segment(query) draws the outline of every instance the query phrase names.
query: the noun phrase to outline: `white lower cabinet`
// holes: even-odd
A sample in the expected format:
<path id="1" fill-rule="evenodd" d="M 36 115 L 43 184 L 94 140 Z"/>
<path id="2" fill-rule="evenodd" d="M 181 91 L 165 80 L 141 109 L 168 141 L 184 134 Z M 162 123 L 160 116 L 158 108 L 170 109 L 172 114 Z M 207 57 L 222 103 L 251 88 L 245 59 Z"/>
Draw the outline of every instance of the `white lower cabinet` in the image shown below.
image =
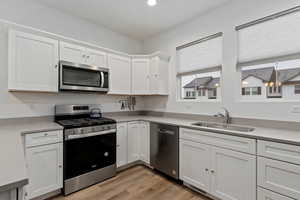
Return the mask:
<path id="1" fill-rule="evenodd" d="M 133 162 L 140 160 L 148 164 L 150 163 L 150 126 L 148 122 L 140 121 L 135 121 L 131 122 L 118 123 L 117 128 L 117 168 Z"/>
<path id="2" fill-rule="evenodd" d="M 184 140 L 180 140 L 180 179 L 185 182 L 205 191 L 210 191 L 210 184 L 211 186 L 210 178 L 210 174 L 209 169 L 211 168 L 210 163 L 211 150 L 210 146 L 203 144 Z"/>
<path id="3" fill-rule="evenodd" d="M 58 141 L 60 142 L 40 145 L 37 141 L 36 146 L 31 146 L 26 148 L 25 152 L 26 156 L 27 167 L 29 179 L 29 184 L 25 186 L 25 199 L 32 199 L 60 189 L 63 187 L 63 154 L 62 131 Z M 47 137 L 52 137 L 52 135 L 46 132 L 43 137 L 39 137 L 40 142 L 45 141 Z M 31 138 L 34 134 L 26 135 L 25 138 Z M 29 141 L 29 139 L 25 139 L 25 141 Z M 40 132 L 36 134 L 41 134 Z M 48 140 L 51 141 L 51 139 Z"/>
<path id="4" fill-rule="evenodd" d="M 129 122 L 128 125 L 128 159 L 128 163 L 131 163 L 140 160 L 140 123 L 138 122 Z"/>
<path id="5" fill-rule="evenodd" d="M 258 194 L 258 199 L 256 200 L 294 200 L 292 199 L 281 195 L 268 190 L 262 188 L 258 188 L 257 190 Z"/>
<path id="6" fill-rule="evenodd" d="M 285 162 L 259 157 L 258 160 L 258 185 L 262 187 L 276 192 L 289 197 L 296 199 L 300 199 L 300 166 L 292 164 Z"/>
<path id="7" fill-rule="evenodd" d="M 211 184 L 211 189 L 210 193 L 215 196 L 223 200 L 252 200 L 256 199 L 256 156 L 216 147 L 212 147 L 212 151 Z"/>
<path id="8" fill-rule="evenodd" d="M 150 164 L 150 126 L 148 122 L 140 122 L 140 160 L 148 164 Z"/>
<path id="9" fill-rule="evenodd" d="M 120 167 L 125 165 L 128 163 L 127 158 L 127 130 L 128 128 L 127 123 L 118 123 L 117 126 L 117 167 Z"/>
<path id="10" fill-rule="evenodd" d="M 210 194 L 223 200 L 256 200 L 256 156 L 227 149 L 213 146 L 213 142 L 210 140 L 210 144 L 206 144 L 189 140 L 180 139 L 180 179 L 189 184 Z"/>
<path id="11" fill-rule="evenodd" d="M 7 191 L 3 192 L 0 192 L 0 200 L 18 200 L 17 195 L 17 190 L 15 189 Z"/>

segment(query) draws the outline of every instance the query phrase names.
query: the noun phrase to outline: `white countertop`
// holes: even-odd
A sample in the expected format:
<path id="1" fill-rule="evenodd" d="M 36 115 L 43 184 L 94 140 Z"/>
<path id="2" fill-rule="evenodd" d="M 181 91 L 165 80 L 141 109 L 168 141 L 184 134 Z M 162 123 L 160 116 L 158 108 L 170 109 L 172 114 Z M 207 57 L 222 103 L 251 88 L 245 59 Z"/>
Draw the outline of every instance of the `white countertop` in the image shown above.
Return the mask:
<path id="1" fill-rule="evenodd" d="M 0 192 L 18 187 L 27 184 L 28 178 L 26 170 L 26 166 L 24 150 L 24 146 L 22 138 L 22 134 L 38 132 L 43 132 L 55 130 L 62 130 L 63 128 L 51 120 L 53 119 L 25 119 L 23 120 L 10 120 L 0 121 L 0 188 Z M 147 116 L 138 115 L 132 116 L 106 115 L 104 117 L 110 117 L 114 119 L 118 122 L 143 121 L 162 123 L 172 125 L 206 131 L 216 132 L 222 134 L 234 135 L 243 137 L 259 139 L 298 145 L 300 145 L 300 132 L 289 130 L 255 127 L 254 132 L 244 132 L 220 130 L 209 128 L 202 128 L 191 124 L 195 123 L 199 121 L 185 119 L 161 117 Z"/>
<path id="2" fill-rule="evenodd" d="M 28 183 L 28 178 L 26 168 L 25 156 L 24 151 L 24 146 L 22 138 L 22 134 L 37 132 L 41 132 L 55 130 L 62 130 L 63 128 L 57 124 L 50 120 L 31 120 L 6 120 L 0 123 L 0 192 L 8 190 L 19 187 Z"/>
<path id="3" fill-rule="evenodd" d="M 190 128 L 200 130 L 220 133 L 221 134 L 233 135 L 238 136 L 263 140 L 285 143 L 289 144 L 300 145 L 300 132 L 298 131 L 282 129 L 276 129 L 259 127 L 249 126 L 255 128 L 255 130 L 251 132 L 228 131 L 219 129 L 202 127 L 196 126 L 191 124 L 199 122 L 200 121 L 175 118 L 160 117 L 148 116 L 143 116 L 139 115 L 133 116 L 121 116 L 110 115 L 106 116 L 114 119 L 118 122 L 122 122 L 135 121 L 139 120 L 167 124 L 174 125 L 186 128 Z"/>

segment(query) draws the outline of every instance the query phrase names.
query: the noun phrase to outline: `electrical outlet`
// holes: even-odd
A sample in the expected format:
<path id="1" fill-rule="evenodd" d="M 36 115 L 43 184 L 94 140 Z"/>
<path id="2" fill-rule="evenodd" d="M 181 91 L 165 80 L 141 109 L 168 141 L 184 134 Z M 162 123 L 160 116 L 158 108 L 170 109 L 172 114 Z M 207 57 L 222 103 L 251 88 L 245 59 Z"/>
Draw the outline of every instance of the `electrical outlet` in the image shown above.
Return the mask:
<path id="1" fill-rule="evenodd" d="M 292 113 L 300 113 L 300 106 L 293 106 L 292 111 Z"/>

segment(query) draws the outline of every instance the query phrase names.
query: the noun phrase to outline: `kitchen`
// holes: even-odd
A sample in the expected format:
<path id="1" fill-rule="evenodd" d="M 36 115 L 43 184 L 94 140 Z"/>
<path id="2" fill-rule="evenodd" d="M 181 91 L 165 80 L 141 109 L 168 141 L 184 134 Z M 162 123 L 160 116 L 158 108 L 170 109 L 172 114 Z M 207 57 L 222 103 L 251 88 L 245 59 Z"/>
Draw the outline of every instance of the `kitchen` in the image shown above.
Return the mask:
<path id="1" fill-rule="evenodd" d="M 89 4 L 83 1 L 12 0 L 0 2 L 0 85 L 1 89 L 0 102 L 0 199 L 173 199 L 208 199 L 279 200 L 300 199 L 300 151 L 298 77 L 299 48 L 296 37 L 300 30 L 295 24 L 299 18 L 299 1 L 259 0 L 250 1 L 222 0 L 212 2 L 207 0 L 186 2 L 165 0 L 151 1 L 121 1 L 118 5 L 110 1 L 93 1 Z"/>

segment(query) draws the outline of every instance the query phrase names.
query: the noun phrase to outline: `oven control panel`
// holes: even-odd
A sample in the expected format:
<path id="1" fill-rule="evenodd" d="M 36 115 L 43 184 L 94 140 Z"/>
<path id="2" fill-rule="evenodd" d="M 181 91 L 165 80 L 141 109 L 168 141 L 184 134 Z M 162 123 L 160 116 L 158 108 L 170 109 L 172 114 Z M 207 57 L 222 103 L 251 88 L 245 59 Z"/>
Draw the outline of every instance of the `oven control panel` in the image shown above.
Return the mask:
<path id="1" fill-rule="evenodd" d="M 64 131 L 64 139 L 67 140 L 81 138 L 93 136 L 107 134 L 112 133 L 116 133 L 116 124 L 105 124 L 107 125 L 94 126 L 78 128 L 66 129 Z"/>

